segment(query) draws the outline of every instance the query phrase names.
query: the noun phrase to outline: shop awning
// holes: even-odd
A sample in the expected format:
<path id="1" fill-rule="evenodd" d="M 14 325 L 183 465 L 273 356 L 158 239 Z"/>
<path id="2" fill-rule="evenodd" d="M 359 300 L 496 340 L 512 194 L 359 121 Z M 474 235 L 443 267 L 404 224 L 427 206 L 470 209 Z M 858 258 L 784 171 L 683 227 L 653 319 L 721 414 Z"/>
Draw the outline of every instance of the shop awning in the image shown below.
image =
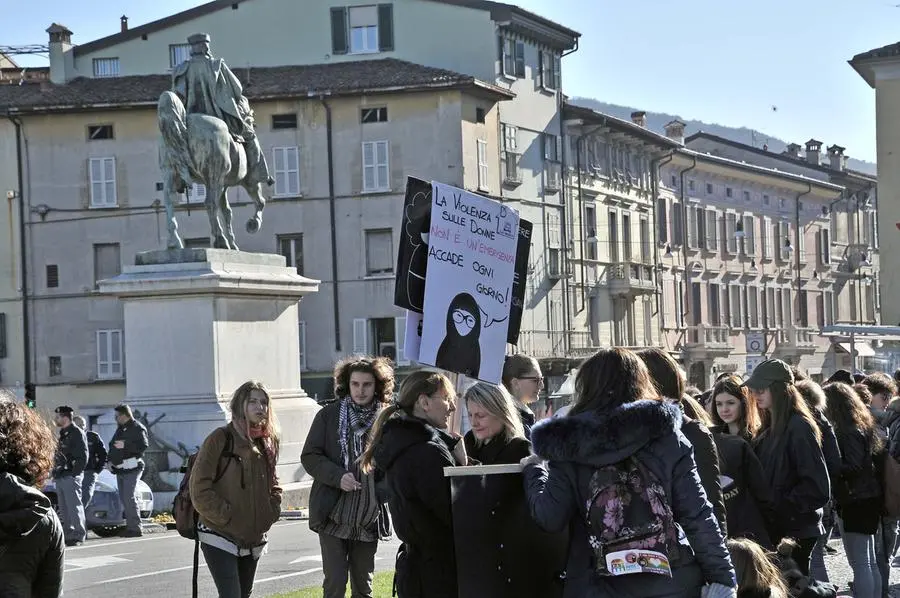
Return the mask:
<path id="1" fill-rule="evenodd" d="M 857 357 L 875 357 L 875 352 L 869 343 L 857 342 L 855 344 Z M 835 343 L 841 350 L 848 354 L 852 354 L 852 343 L 846 342 Z"/>

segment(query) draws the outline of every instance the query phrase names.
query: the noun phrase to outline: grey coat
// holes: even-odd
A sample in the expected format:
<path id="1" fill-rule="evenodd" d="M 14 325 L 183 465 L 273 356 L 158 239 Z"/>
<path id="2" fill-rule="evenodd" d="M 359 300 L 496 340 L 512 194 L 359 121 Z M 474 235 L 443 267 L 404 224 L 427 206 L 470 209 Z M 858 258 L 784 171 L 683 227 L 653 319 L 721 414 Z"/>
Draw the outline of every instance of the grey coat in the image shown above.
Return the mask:
<path id="1" fill-rule="evenodd" d="M 569 598 L 618 598 L 699 596 L 702 585 L 715 582 L 730 587 L 736 587 L 734 570 L 715 516 L 701 484 L 690 443 L 680 431 L 682 413 L 677 406 L 655 401 L 639 401 L 611 409 L 604 413 L 583 413 L 539 422 L 532 431 L 533 451 L 549 463 L 527 466 L 524 471 L 525 489 L 531 513 L 540 526 L 551 533 L 570 527 L 570 544 L 564 597 Z M 658 477 L 665 488 L 677 523 L 682 531 L 682 560 L 675 569 L 673 578 L 649 575 L 632 575 L 614 578 L 599 578 L 594 575 L 584 510 L 590 495 L 588 485 L 595 468 L 623 461 L 634 454 Z"/>

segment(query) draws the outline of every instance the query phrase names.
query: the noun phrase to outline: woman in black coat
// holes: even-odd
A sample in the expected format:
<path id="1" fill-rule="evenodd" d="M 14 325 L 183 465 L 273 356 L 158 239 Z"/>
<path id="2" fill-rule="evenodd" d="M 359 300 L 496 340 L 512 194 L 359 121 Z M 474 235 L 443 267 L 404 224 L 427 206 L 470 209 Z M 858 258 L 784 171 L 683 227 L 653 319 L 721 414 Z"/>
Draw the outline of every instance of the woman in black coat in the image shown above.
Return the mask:
<path id="1" fill-rule="evenodd" d="M 13 396 L 0 388 L 0 596 L 7 598 L 56 598 L 62 594 L 64 540 L 62 526 L 49 499 L 38 489 L 48 477 L 53 465 L 57 442 L 53 433 L 36 413 L 22 404 L 16 404 Z"/>
<path id="2" fill-rule="evenodd" d="M 861 598 L 882 598 L 882 580 L 875 549 L 875 535 L 878 531 L 882 507 L 882 491 L 876 471 L 874 457 L 883 447 L 883 441 L 876 431 L 876 423 L 866 406 L 851 387 L 842 383 L 833 383 L 824 387 L 826 398 L 826 415 L 834 426 L 842 457 L 840 474 L 833 482 L 835 507 L 840 519 L 841 538 L 854 575 L 854 596 Z"/>
<path id="3" fill-rule="evenodd" d="M 793 374 L 789 366 L 781 360 L 770 359 L 757 366 L 745 383 L 763 414 L 763 425 L 754 446 L 773 494 L 777 517 L 772 530 L 772 541 L 776 544 L 784 537 L 795 538 L 798 546 L 793 555 L 802 574 L 809 575 L 811 551 L 824 530 L 822 523 L 823 509 L 830 497 L 830 482 L 821 446 L 821 433 L 806 404 L 794 386 Z"/>
<path id="4" fill-rule="evenodd" d="M 681 431 L 693 447 L 694 458 L 707 499 L 711 504 L 723 535 L 727 535 L 727 521 L 725 505 L 720 476 L 721 472 L 718 453 L 711 431 L 703 424 L 685 415 L 682 420 Z M 682 370 L 668 353 L 658 348 L 647 348 L 636 352 L 648 368 L 652 380 L 656 388 L 663 397 L 675 403 L 680 403 L 685 394 L 685 379 Z"/>
<path id="5" fill-rule="evenodd" d="M 459 594 L 472 598 L 550 598 L 561 596 L 568 536 L 564 533 L 550 534 L 540 529 L 529 514 L 520 474 L 511 473 L 456 478 L 454 492 L 457 497 L 456 509 L 465 509 L 467 517 L 455 520 L 454 527 L 457 537 L 465 538 L 466 553 L 458 555 L 460 568 L 466 567 Z M 464 396 L 472 428 L 464 437 L 470 465 L 517 464 L 531 453 L 531 445 L 526 439 L 513 399 L 503 387 L 480 382 L 469 388 Z M 470 499 L 472 504 L 459 503 Z"/>
<path id="6" fill-rule="evenodd" d="M 457 581 L 449 488 L 444 476 L 444 468 L 466 463 L 464 443 L 447 432 L 450 416 L 455 410 L 455 392 L 451 381 L 445 376 L 436 372 L 416 371 L 405 378 L 395 402 L 382 409 L 372 428 L 371 439 L 361 461 L 363 471 L 369 472 L 376 468 L 384 472 L 390 510 L 395 531 L 403 543 L 398 552 L 395 573 L 395 584 L 399 598 L 457 598 Z"/>

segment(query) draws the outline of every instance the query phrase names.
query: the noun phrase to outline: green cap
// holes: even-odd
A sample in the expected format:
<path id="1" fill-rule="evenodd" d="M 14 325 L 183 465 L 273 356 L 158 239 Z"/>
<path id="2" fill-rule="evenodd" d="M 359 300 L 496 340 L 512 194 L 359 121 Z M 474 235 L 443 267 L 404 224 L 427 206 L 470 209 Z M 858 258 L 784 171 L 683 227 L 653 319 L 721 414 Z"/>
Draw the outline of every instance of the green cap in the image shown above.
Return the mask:
<path id="1" fill-rule="evenodd" d="M 789 365 L 783 361 L 778 359 L 768 359 L 755 367 L 750 376 L 742 385 L 754 389 L 763 389 L 767 388 L 774 383 L 780 383 L 794 384 L 794 377 Z"/>

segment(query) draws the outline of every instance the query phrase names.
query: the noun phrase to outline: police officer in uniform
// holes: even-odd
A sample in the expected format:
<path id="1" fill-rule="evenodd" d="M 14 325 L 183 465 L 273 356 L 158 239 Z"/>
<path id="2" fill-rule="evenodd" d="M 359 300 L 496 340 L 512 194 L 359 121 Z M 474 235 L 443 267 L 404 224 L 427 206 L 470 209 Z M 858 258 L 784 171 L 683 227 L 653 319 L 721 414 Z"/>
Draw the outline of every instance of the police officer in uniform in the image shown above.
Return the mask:
<path id="1" fill-rule="evenodd" d="M 97 433 L 90 430 L 86 430 L 86 423 L 83 417 L 79 415 L 73 418 L 73 423 L 85 432 L 89 450 L 89 456 L 87 464 L 85 468 L 84 477 L 82 485 L 82 503 L 85 509 L 88 509 L 94 493 L 97 478 L 99 474 L 104 468 L 107 462 L 107 451 L 105 443 Z"/>
<path id="2" fill-rule="evenodd" d="M 135 491 L 137 482 L 141 477 L 144 467 L 143 455 L 149 445 L 147 430 L 143 424 L 134 419 L 131 407 L 125 403 L 115 407 L 115 416 L 118 427 L 109 445 L 109 460 L 112 470 L 116 474 L 119 497 L 123 504 L 126 522 L 126 529 L 121 535 L 125 537 L 142 537 L 142 529 Z"/>
<path id="3" fill-rule="evenodd" d="M 82 489 L 83 477 L 89 454 L 86 437 L 83 431 L 73 424 L 73 408 L 63 405 L 55 409 L 55 424 L 60 429 L 58 446 L 53 474 L 56 488 L 60 516 L 63 526 L 66 546 L 74 546 L 82 544 L 86 538 L 85 515 L 82 499 Z"/>

